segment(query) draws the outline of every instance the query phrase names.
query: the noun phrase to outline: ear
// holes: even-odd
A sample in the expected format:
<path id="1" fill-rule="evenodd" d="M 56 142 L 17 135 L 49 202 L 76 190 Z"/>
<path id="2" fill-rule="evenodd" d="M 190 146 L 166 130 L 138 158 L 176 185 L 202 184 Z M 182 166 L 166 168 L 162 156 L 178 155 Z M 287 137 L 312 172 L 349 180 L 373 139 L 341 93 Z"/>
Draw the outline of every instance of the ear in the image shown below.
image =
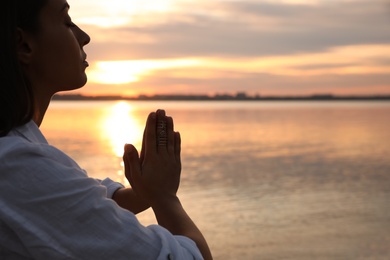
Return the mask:
<path id="1" fill-rule="evenodd" d="M 16 42 L 17 54 L 20 62 L 25 65 L 30 63 L 33 51 L 31 38 L 30 34 L 26 33 L 23 29 L 18 28 L 16 34 Z"/>

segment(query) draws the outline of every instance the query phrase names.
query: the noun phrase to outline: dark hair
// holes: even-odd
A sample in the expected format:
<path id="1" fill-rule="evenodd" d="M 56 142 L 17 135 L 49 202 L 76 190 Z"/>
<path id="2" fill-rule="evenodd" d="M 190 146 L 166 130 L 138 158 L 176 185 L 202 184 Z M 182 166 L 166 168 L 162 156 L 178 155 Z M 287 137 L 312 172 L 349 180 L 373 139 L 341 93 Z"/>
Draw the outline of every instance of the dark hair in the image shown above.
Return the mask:
<path id="1" fill-rule="evenodd" d="M 24 124 L 32 119 L 34 112 L 34 98 L 30 83 L 24 74 L 17 54 L 17 28 L 33 33 L 39 31 L 39 15 L 47 0 L 2 0 L 2 6 L 0 9 L 0 34 L 2 38 L 0 41 L 0 137 L 8 134 L 11 129 Z"/>

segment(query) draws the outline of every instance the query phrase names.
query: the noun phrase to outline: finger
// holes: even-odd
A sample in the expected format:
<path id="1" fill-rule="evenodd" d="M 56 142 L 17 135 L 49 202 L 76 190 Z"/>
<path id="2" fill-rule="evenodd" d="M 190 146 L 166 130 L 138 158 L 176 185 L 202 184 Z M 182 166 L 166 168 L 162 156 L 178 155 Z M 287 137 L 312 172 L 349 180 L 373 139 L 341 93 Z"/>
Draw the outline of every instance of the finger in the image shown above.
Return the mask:
<path id="1" fill-rule="evenodd" d="M 144 148 L 145 153 L 143 159 L 146 155 L 147 154 L 151 154 L 151 155 L 156 152 L 156 113 L 152 112 L 154 113 L 150 113 L 149 117 L 148 117 L 145 129 L 144 140 Z"/>
<path id="2" fill-rule="evenodd" d="M 174 130 L 174 126 L 172 117 L 166 117 L 167 125 L 167 129 L 168 147 L 167 145 L 169 154 L 174 154 L 175 148 L 175 143 Z"/>
<path id="3" fill-rule="evenodd" d="M 181 137 L 179 132 L 175 132 L 174 135 L 174 151 L 175 157 L 177 162 L 181 163 Z"/>
<path id="4" fill-rule="evenodd" d="M 167 133 L 167 121 L 166 117 L 165 112 L 164 110 L 159 110 L 155 113 L 157 114 L 156 133 L 156 139 L 157 137 L 156 143 L 158 151 L 162 151 L 167 148 L 167 142 L 168 138 Z"/>
<path id="5" fill-rule="evenodd" d="M 145 129 L 143 133 L 142 144 L 140 158 L 140 162 L 142 166 L 145 156 L 145 142 L 146 130 L 146 126 Z"/>
<path id="6" fill-rule="evenodd" d="M 134 177 L 135 178 L 139 178 L 138 177 L 136 177 L 141 175 L 141 167 L 140 162 L 138 156 L 138 152 L 134 146 L 130 144 L 126 144 L 125 146 L 123 158 L 125 169 L 125 175 L 132 187 L 134 187 L 135 181 Z"/>
<path id="7" fill-rule="evenodd" d="M 166 114 L 165 110 L 161 109 L 159 109 L 156 111 L 157 117 L 165 118 Z"/>

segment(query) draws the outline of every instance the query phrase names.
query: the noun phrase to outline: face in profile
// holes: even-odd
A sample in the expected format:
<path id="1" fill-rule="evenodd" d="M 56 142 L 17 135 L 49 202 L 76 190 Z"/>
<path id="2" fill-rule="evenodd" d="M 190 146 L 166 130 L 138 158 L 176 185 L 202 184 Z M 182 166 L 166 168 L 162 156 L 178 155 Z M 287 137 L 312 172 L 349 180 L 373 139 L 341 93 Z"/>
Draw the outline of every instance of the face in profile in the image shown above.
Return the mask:
<path id="1" fill-rule="evenodd" d="M 28 38 L 30 49 L 28 64 L 26 67 L 28 77 L 29 77 L 34 89 L 41 88 L 45 89 L 49 94 L 53 94 L 59 91 L 76 89 L 82 87 L 87 81 L 87 77 L 85 71 L 88 64 L 86 61 L 86 54 L 82 48 L 89 43 L 90 39 L 88 35 L 72 22 L 69 12 L 69 4 L 64 0 L 47 0 L 46 4 L 41 11 L 39 19 L 39 31 Z"/>

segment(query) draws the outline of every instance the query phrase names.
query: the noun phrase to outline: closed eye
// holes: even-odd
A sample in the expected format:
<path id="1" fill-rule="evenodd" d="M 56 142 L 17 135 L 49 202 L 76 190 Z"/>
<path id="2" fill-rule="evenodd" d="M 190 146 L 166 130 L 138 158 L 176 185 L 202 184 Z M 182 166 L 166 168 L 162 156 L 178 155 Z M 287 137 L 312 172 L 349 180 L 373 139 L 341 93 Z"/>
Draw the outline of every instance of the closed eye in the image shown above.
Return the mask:
<path id="1" fill-rule="evenodd" d="M 66 26 L 71 27 L 76 27 L 76 24 L 74 24 L 69 16 L 67 16 L 65 20 L 65 22 Z"/>
<path id="2" fill-rule="evenodd" d="M 69 22 L 65 24 L 69 27 L 76 27 L 76 23 L 75 25 L 73 22 Z"/>

